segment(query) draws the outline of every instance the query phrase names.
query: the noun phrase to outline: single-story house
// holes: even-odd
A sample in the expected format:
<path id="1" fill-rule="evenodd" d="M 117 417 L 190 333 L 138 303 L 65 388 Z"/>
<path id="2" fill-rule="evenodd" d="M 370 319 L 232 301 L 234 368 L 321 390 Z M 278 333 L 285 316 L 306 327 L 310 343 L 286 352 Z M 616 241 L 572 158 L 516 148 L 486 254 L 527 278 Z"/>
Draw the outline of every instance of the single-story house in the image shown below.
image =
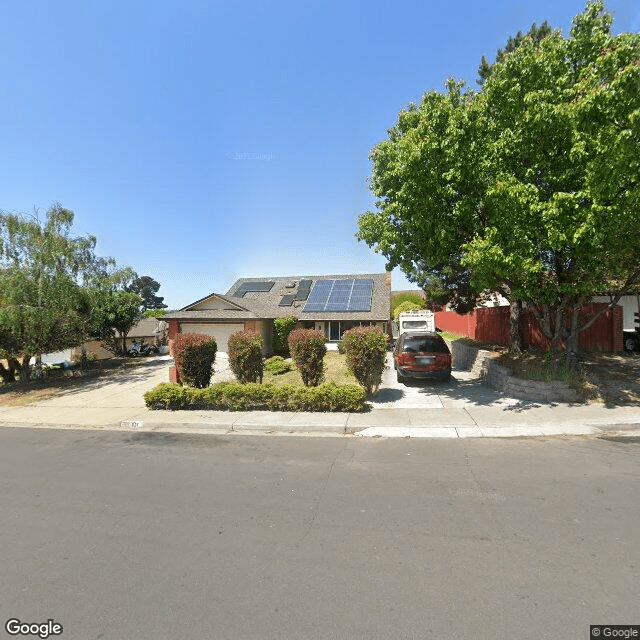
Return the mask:
<path id="1" fill-rule="evenodd" d="M 215 337 L 219 351 L 227 352 L 228 338 L 235 332 L 251 329 L 259 331 L 263 338 L 265 356 L 273 352 L 273 322 L 275 318 L 295 316 L 302 328 L 312 328 L 323 332 L 328 342 L 338 342 L 345 331 L 355 326 L 374 325 L 389 333 L 390 311 L 391 273 L 376 274 L 239 278 L 225 294 L 212 293 L 177 311 L 168 313 L 163 319 L 169 323 L 169 341 L 179 333 L 203 333 Z"/>
<path id="2" fill-rule="evenodd" d="M 82 358 L 83 351 L 87 356 L 100 360 L 114 358 L 113 353 L 104 347 L 101 340 L 97 338 L 91 338 L 79 346 L 52 353 L 42 354 L 42 363 L 49 364 L 66 363 L 70 364 Z M 131 329 L 127 336 L 126 344 L 129 349 L 134 340 L 157 346 L 166 345 L 168 325 L 163 319 L 153 317 L 140 319 Z M 31 361 L 35 364 L 35 358 Z"/>
<path id="3" fill-rule="evenodd" d="M 159 346 L 166 343 L 168 326 L 164 318 L 149 317 L 140 319 L 131 329 L 127 335 L 127 347 L 130 348 L 134 340 L 139 342 L 142 341 L 147 344 Z"/>
<path id="4" fill-rule="evenodd" d="M 142 318 L 135 323 L 127 335 L 126 342 L 127 349 L 129 349 L 135 341 L 157 346 L 166 345 L 168 326 L 163 318 L 152 318 Z M 82 345 L 88 354 L 92 353 L 96 355 L 98 359 L 106 359 L 111 358 L 115 355 L 110 351 L 102 346 L 102 342 L 98 339 L 94 339 Z M 80 357 L 83 348 L 79 347 L 74 350 L 74 358 Z M 120 336 L 119 332 L 116 332 L 116 336 Z"/>

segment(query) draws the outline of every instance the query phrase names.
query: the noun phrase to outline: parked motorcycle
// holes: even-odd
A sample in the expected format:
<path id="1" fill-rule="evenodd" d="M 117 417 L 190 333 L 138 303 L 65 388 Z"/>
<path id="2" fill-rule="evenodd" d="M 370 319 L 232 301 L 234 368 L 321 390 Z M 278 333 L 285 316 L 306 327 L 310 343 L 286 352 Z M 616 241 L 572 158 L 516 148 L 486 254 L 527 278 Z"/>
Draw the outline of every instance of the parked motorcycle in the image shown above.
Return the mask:
<path id="1" fill-rule="evenodd" d="M 146 356 L 157 353 L 160 351 L 156 345 L 145 344 L 144 340 L 139 341 L 137 340 L 133 340 L 132 343 L 127 352 L 127 354 L 134 357 L 139 356 Z"/>

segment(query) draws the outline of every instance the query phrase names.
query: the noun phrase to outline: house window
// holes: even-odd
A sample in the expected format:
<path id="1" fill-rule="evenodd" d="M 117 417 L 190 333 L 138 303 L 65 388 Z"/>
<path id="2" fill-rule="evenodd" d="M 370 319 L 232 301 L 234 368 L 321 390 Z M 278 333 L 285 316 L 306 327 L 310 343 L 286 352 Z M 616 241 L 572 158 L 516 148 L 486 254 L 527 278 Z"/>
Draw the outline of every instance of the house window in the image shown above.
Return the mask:
<path id="1" fill-rule="evenodd" d="M 349 321 L 329 321 L 325 323 L 325 335 L 327 340 L 331 342 L 336 342 L 342 339 L 344 333 L 351 328 L 358 326 L 375 326 L 376 322 L 362 321 L 355 321 L 351 320 Z"/>

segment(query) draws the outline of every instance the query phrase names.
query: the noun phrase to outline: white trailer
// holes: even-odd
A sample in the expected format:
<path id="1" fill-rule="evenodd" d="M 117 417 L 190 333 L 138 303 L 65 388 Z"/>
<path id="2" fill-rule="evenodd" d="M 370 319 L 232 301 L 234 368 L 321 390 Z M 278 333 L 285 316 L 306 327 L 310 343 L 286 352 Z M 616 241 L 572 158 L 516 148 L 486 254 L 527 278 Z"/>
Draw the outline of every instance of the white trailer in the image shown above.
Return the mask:
<path id="1" fill-rule="evenodd" d="M 408 331 L 424 331 L 435 332 L 435 316 L 434 312 L 427 310 L 413 310 L 415 311 L 402 312 L 399 314 L 398 323 L 398 327 L 399 335 Z"/>

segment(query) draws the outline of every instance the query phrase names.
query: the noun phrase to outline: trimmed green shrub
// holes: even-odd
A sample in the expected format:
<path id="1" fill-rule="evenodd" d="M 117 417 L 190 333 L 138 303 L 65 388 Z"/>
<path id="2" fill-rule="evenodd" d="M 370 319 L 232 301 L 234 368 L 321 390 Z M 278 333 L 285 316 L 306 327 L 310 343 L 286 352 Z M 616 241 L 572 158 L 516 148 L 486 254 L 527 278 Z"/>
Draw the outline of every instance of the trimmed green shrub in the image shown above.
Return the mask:
<path id="1" fill-rule="evenodd" d="M 403 312 L 408 312 L 408 311 L 424 309 L 424 305 L 420 306 L 410 301 L 405 301 L 396 307 L 393 313 L 393 319 L 397 322 L 399 318 L 399 314 Z"/>
<path id="2" fill-rule="evenodd" d="M 344 333 L 342 340 L 343 348 L 345 352 L 347 366 L 369 395 L 374 391 L 377 391 L 382 381 L 382 376 L 385 366 L 388 339 L 388 335 L 383 333 L 379 327 L 356 327 Z"/>
<path id="3" fill-rule="evenodd" d="M 408 301 L 416 305 L 414 308 L 419 309 L 424 309 L 426 306 L 426 301 L 420 293 L 415 293 L 407 292 L 394 295 L 391 302 L 391 316 L 395 317 L 395 312 L 398 306 Z"/>
<path id="4" fill-rule="evenodd" d="M 264 369 L 268 372 L 273 375 L 280 375 L 288 372 L 294 369 L 292 363 L 285 360 L 282 356 L 276 355 L 264 361 Z"/>
<path id="5" fill-rule="evenodd" d="M 196 390 L 192 388 L 184 387 L 179 384 L 173 383 L 161 383 L 149 391 L 144 394 L 145 404 L 152 409 L 166 409 L 175 410 L 189 407 L 192 394 L 191 392 Z"/>
<path id="6" fill-rule="evenodd" d="M 322 383 L 324 376 L 324 364 L 323 359 L 326 352 L 325 338 L 322 332 L 310 329 L 296 329 L 290 333 L 288 340 L 289 348 L 292 357 L 302 378 L 304 385 L 308 387 L 315 387 Z"/>
<path id="7" fill-rule="evenodd" d="M 359 385 L 338 385 L 334 383 L 327 383 L 312 388 L 302 387 L 298 385 L 282 385 L 230 382 L 220 382 L 205 389 L 187 388 L 173 383 L 163 383 L 144 394 L 145 403 L 151 409 L 199 409 L 237 411 L 258 410 L 285 411 L 345 412 L 360 412 L 364 410 L 365 390 Z"/>
<path id="8" fill-rule="evenodd" d="M 291 316 L 274 319 L 274 343 L 273 345 L 274 353 L 288 358 L 290 355 L 288 343 L 288 338 L 290 334 L 294 329 L 298 321 L 296 317 Z"/>
<path id="9" fill-rule="evenodd" d="M 245 330 L 233 334 L 229 337 L 228 344 L 228 353 L 230 368 L 238 380 L 243 383 L 249 383 L 262 382 L 263 376 L 263 361 L 262 357 L 263 341 L 262 337 L 256 330 Z"/>
<path id="10" fill-rule="evenodd" d="M 186 385 L 198 388 L 206 388 L 210 382 L 217 350 L 217 344 L 213 337 L 205 334 L 193 333 L 177 334 L 173 341 L 171 352 L 178 369 L 180 380 Z"/>

